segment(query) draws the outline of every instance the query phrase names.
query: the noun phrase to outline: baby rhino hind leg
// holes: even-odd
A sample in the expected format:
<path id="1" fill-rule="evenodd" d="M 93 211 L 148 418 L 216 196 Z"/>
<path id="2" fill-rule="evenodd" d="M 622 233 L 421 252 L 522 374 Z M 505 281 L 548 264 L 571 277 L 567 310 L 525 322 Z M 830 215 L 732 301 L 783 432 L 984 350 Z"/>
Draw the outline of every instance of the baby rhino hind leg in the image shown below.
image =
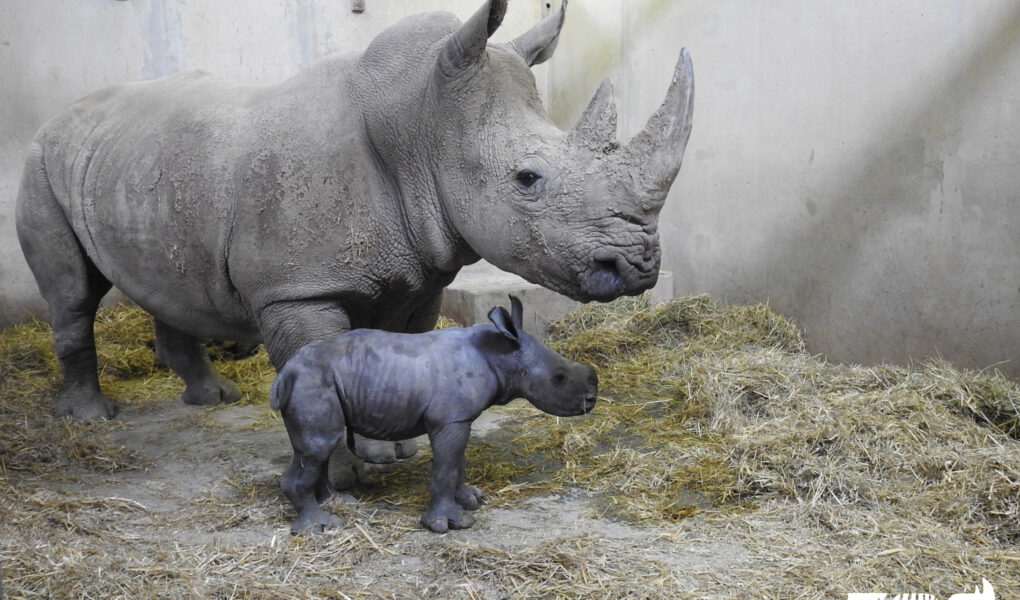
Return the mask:
<path id="1" fill-rule="evenodd" d="M 319 533 L 331 529 L 344 527 L 342 519 L 321 508 L 319 504 L 334 493 L 329 480 L 328 466 L 330 456 L 343 439 L 345 422 L 335 388 L 322 378 L 317 370 L 301 371 L 299 366 L 288 365 L 287 369 L 298 369 L 297 373 L 285 370 L 279 377 L 292 377 L 288 400 L 282 408 L 282 415 L 294 452 L 294 457 L 283 478 L 281 488 L 299 513 L 291 529 L 292 534 L 303 532 Z"/>

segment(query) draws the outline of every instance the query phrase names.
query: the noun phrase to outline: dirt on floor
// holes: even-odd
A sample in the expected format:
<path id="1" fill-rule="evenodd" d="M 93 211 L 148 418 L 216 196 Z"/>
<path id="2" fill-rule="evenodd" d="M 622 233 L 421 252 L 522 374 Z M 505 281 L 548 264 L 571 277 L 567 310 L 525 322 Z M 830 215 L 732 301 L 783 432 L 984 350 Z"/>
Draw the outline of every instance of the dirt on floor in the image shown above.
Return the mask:
<path id="1" fill-rule="evenodd" d="M 426 504 L 430 452 L 423 438 L 418 455 L 394 464 L 365 467 L 359 484 L 326 504 L 346 525 L 320 535 L 289 535 L 294 510 L 278 488 L 291 455 L 282 421 L 264 402 L 273 375 L 263 352 L 216 361 L 217 368 L 240 383 L 245 396 L 239 404 L 197 408 L 180 403 L 181 382 L 151 356 L 151 320 L 136 308 L 101 312 L 97 326 L 102 384 L 122 409 L 114 421 L 87 423 L 55 420 L 48 415 L 59 380 L 45 323 L 29 323 L 0 333 L 0 571 L 6 598 L 337 598 L 629 598 L 846 598 L 849 593 L 926 593 L 942 599 L 990 583 L 975 600 L 1020 598 L 1020 388 L 993 371 L 964 372 L 942 362 L 903 367 L 835 365 L 806 353 L 797 327 L 761 305 L 725 307 L 696 296 L 653 307 L 645 298 L 584 308 L 555 326 L 552 343 L 563 353 L 598 367 L 604 395 L 592 415 L 564 420 L 543 414 L 521 400 L 489 410 L 475 423 L 468 451 L 468 482 L 484 489 L 488 499 L 472 529 L 441 534 L 428 533 L 417 522 Z"/>
<path id="2" fill-rule="evenodd" d="M 280 475 L 290 460 L 290 447 L 283 427 L 259 427 L 268 409 L 250 405 L 198 408 L 169 400 L 161 405 L 123 408 L 109 441 L 137 453 L 145 468 L 104 472 L 74 467 L 42 477 L 7 475 L 4 502 L 22 502 L 46 509 L 26 523 L 5 523 L 2 553 L 8 597 L 97 598 L 161 596 L 175 598 L 459 598 L 602 597 L 610 582 L 615 589 L 628 584 L 618 597 L 682 597 L 712 588 L 726 595 L 739 593 L 742 570 L 768 567 L 775 559 L 746 547 L 736 522 L 705 516 L 664 529 L 640 527 L 600 515 L 590 494 L 579 491 L 531 498 L 497 507 L 483 506 L 473 529 L 438 535 L 422 529 L 417 522 L 419 511 L 345 493 L 328 505 L 347 520 L 346 528 L 316 536 L 290 536 L 289 528 L 295 512 L 279 490 Z M 508 412 L 488 412 L 473 427 L 473 436 L 482 440 L 512 415 Z M 426 501 L 427 437 L 422 457 L 410 460 L 419 467 L 421 502 Z M 367 466 L 366 487 L 393 465 Z"/>

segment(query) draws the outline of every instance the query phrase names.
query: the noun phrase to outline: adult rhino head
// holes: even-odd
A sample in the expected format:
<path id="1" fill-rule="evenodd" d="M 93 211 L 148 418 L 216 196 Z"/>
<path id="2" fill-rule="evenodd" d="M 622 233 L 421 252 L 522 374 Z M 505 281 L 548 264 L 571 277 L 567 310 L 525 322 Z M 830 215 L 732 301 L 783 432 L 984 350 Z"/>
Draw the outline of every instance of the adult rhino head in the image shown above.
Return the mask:
<path id="1" fill-rule="evenodd" d="M 397 166 L 395 180 L 404 193 L 435 197 L 435 211 L 442 225 L 430 246 L 444 248 L 453 240 L 467 263 L 478 257 L 574 299 L 607 301 L 622 295 L 635 295 L 652 287 L 657 281 L 661 256 L 656 220 L 680 166 L 691 128 L 694 86 L 691 62 L 686 49 L 681 52 L 665 101 L 631 141 L 623 146 L 616 140 L 616 114 L 611 83 L 605 79 L 572 131 L 562 131 L 552 123 L 542 106 L 530 68 L 552 56 L 564 20 L 566 5 L 508 44 L 488 43 L 504 17 L 507 0 L 489 0 L 463 25 L 448 15 L 421 16 L 398 24 L 380 35 L 361 58 L 361 72 L 374 74 L 362 80 L 360 97 L 380 100 L 364 107 L 369 138 L 383 163 Z M 392 95 L 392 89 L 418 88 L 416 93 Z"/>

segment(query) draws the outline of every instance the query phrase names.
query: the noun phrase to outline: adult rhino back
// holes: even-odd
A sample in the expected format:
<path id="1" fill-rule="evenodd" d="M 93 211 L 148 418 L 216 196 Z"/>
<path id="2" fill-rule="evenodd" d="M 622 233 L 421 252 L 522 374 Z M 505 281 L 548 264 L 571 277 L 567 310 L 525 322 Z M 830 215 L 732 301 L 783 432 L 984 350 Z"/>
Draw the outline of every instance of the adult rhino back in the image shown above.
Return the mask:
<path id="1" fill-rule="evenodd" d="M 85 98 L 43 128 L 36 139 L 48 182 L 84 252 L 103 276 L 167 324 L 201 335 L 235 339 L 260 339 L 248 294 L 237 289 L 236 267 L 249 292 L 269 287 L 286 245 L 321 247 L 325 236 L 300 236 L 314 227 L 316 213 L 301 204 L 301 198 L 329 198 L 333 207 L 316 206 L 314 210 L 336 212 L 340 191 L 327 189 L 330 178 L 320 176 L 337 168 L 338 156 L 325 156 L 322 149 L 331 132 L 343 128 L 343 98 L 339 95 L 335 76 L 350 62 L 340 57 L 276 86 L 245 86 L 198 72 L 109 88 Z M 336 258 L 331 256 L 292 262 L 321 264 Z M 294 269 L 287 269 L 283 279 L 294 280 Z M 244 231 L 235 236 L 239 217 Z"/>
<path id="2" fill-rule="evenodd" d="M 159 318 L 175 321 L 175 311 L 165 309 L 171 289 L 174 302 L 189 306 L 188 316 L 199 330 L 208 325 L 221 329 L 239 320 L 235 304 L 224 302 L 230 281 L 225 275 L 225 250 L 234 209 L 231 177 L 223 177 L 235 153 L 238 124 L 244 122 L 246 109 L 238 98 L 250 95 L 250 89 L 229 85 L 207 74 L 191 73 L 154 81 L 117 86 L 85 98 L 41 129 L 35 140 L 48 184 L 82 250 L 101 275 Z M 50 198 L 23 194 L 24 212 L 31 212 Z M 33 234 L 25 230 L 22 240 Z"/>

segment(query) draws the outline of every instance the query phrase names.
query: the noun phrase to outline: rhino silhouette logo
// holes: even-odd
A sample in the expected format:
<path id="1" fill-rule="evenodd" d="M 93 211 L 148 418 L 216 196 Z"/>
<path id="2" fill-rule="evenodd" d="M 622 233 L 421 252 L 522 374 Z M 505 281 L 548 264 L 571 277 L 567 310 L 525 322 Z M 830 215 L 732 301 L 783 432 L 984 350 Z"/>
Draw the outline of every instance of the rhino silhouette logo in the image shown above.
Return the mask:
<path id="1" fill-rule="evenodd" d="M 921 593 L 907 593 L 894 595 L 890 595 L 885 593 L 847 593 L 847 600 L 937 600 L 934 595 Z M 966 592 L 954 594 L 948 600 L 995 600 L 995 594 L 993 586 L 985 579 L 982 579 L 982 586 L 980 590 L 976 587 L 973 593 Z"/>

